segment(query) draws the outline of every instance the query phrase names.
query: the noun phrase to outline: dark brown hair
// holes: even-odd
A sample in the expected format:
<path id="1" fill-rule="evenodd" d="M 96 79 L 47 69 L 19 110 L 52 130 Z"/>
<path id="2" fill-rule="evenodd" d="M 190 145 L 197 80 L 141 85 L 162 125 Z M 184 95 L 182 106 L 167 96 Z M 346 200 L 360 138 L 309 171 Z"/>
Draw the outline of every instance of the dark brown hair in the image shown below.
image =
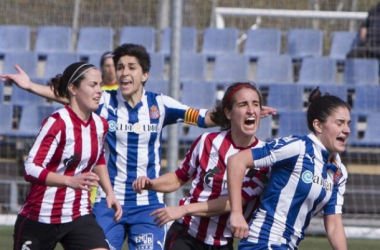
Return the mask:
<path id="1" fill-rule="evenodd" d="M 260 107 L 261 108 L 262 101 L 260 93 L 254 84 L 252 84 L 248 82 L 237 82 L 232 84 L 227 88 L 227 89 L 222 99 L 221 103 L 215 106 L 214 110 L 211 114 L 210 117 L 212 121 L 216 124 L 220 126 L 221 130 L 227 130 L 231 129 L 231 121 L 226 117 L 225 113 L 225 109 L 230 110 L 231 110 L 234 102 L 234 96 L 238 89 L 247 88 L 254 90 L 257 93 L 259 97 Z"/>
<path id="2" fill-rule="evenodd" d="M 90 69 L 91 68 L 96 68 L 94 65 L 82 62 L 78 62 L 70 65 L 64 70 L 63 74 L 59 74 L 55 77 L 51 78 L 50 83 L 51 87 L 53 90 L 56 97 L 68 98 L 69 99 L 70 97 L 68 91 L 68 86 L 71 82 L 75 87 L 79 87 L 81 82 L 84 78 L 84 72 Z"/>
<path id="3" fill-rule="evenodd" d="M 313 126 L 313 121 L 316 119 L 320 121 L 321 123 L 325 123 L 327 119 L 337 108 L 341 107 L 346 108 L 350 111 L 349 105 L 338 97 L 331 95 L 326 92 L 322 97 L 322 94 L 318 87 L 312 91 L 309 97 L 310 104 L 307 111 L 307 122 L 309 130 L 315 133 L 315 130 Z"/>

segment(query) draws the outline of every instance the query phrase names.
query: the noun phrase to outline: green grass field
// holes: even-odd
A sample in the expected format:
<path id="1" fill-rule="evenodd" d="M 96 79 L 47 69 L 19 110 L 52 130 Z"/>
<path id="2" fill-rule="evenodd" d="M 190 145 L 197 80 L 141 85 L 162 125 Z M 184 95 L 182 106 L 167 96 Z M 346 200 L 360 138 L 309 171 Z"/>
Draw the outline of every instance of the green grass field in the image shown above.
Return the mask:
<path id="1" fill-rule="evenodd" d="M 327 238 L 323 237 L 314 237 L 308 236 L 300 245 L 300 250 L 312 250 L 331 249 L 329 244 Z M 380 240 L 353 239 L 348 239 L 348 249 L 353 250 L 358 250 L 379 249 L 380 244 Z M 13 245 L 13 240 L 12 236 L 13 232 L 13 227 L 9 226 L 0 226 L 0 250 L 8 250 L 12 249 Z M 63 248 L 59 245 L 55 250 L 63 250 Z M 122 250 L 129 250 L 126 246 Z M 237 246 L 237 240 L 235 244 Z M 237 247 L 234 248 L 237 249 Z"/>

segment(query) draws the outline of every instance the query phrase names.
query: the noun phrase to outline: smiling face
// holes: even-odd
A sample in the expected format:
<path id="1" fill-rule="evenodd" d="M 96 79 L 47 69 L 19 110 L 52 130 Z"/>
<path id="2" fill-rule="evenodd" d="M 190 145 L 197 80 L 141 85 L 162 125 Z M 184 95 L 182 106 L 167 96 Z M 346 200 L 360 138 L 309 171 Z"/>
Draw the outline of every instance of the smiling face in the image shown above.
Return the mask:
<path id="1" fill-rule="evenodd" d="M 350 134 L 350 127 L 349 127 L 351 120 L 350 115 L 350 111 L 345 107 L 337 107 L 331 114 L 327 119 L 325 123 L 321 123 L 315 119 L 313 125 L 315 129 L 317 138 L 320 140 L 325 147 L 328 152 L 332 153 L 339 153 L 344 152 L 348 137 Z"/>
<path id="2" fill-rule="evenodd" d="M 119 88 L 123 96 L 126 101 L 134 100 L 136 101 L 140 101 L 143 90 L 143 84 L 148 78 L 148 72 L 144 73 L 141 66 L 136 58 L 137 57 L 125 55 L 121 57 L 118 62 L 116 68 L 116 73 L 117 79 L 119 86 Z"/>
<path id="3" fill-rule="evenodd" d="M 84 112 L 92 112 L 98 109 L 99 104 L 102 93 L 101 84 L 102 80 L 100 71 L 96 69 L 90 69 L 84 74 L 84 78 L 80 83 L 79 87 L 75 87 L 71 84 L 69 87 L 71 93 L 73 93 L 71 98 L 75 98 L 75 102 L 76 102 L 80 110 Z"/>
<path id="4" fill-rule="evenodd" d="M 233 95 L 233 104 L 231 110 L 226 109 L 225 113 L 227 117 L 231 122 L 231 133 L 234 141 L 237 145 L 239 140 L 245 144 L 243 141 L 249 141 L 247 146 L 255 141 L 254 135 L 258 128 L 260 120 L 260 101 L 258 93 L 252 89 L 243 87 L 235 92 Z"/>

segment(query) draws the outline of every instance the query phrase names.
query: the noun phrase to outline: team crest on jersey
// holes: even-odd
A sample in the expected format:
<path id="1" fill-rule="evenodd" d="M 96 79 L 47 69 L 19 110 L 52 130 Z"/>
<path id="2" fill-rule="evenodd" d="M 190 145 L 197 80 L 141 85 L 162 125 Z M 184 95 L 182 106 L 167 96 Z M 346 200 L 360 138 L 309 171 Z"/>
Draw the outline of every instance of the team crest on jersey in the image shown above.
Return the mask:
<path id="1" fill-rule="evenodd" d="M 343 175 L 340 169 L 338 168 L 336 172 L 334 174 L 333 178 L 334 184 L 338 184 L 340 180 Z"/>
<path id="2" fill-rule="evenodd" d="M 154 105 L 152 105 L 150 109 L 150 118 L 155 119 L 159 118 L 160 114 L 158 108 Z"/>

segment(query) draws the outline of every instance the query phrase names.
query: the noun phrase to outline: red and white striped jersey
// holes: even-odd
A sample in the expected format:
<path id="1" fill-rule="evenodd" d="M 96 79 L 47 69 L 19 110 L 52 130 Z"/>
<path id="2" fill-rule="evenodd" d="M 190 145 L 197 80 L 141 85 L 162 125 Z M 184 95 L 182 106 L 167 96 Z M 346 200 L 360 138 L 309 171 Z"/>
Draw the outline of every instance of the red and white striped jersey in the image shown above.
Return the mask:
<path id="1" fill-rule="evenodd" d="M 49 172 L 54 172 L 61 175 L 76 176 L 91 171 L 95 165 L 105 165 L 104 150 L 104 144 L 105 136 L 108 130 L 108 124 L 105 119 L 93 113 L 88 122 L 84 122 L 67 106 L 55 112 L 43 122 L 42 126 L 34 144 L 30 151 L 25 163 L 24 176 L 25 180 L 31 182 L 30 190 L 26 198 L 26 202 L 21 209 L 20 214 L 42 223 L 55 224 L 70 222 L 81 216 L 91 213 L 90 192 L 82 190 L 77 190 L 67 187 L 58 187 L 46 186 L 46 178 Z"/>
<path id="2" fill-rule="evenodd" d="M 199 202 L 205 202 L 219 197 L 228 195 L 227 184 L 227 174 L 226 169 L 228 157 L 244 149 L 235 145 L 232 140 L 230 130 L 217 133 L 205 133 L 195 140 L 180 167 L 175 171 L 178 178 L 185 182 L 192 178 L 191 188 L 189 195 L 180 201 L 180 205 L 182 205 Z M 218 216 L 208 217 L 187 216 L 179 220 L 190 235 L 209 245 L 219 246 L 220 245 L 226 245 L 232 238 L 229 222 L 229 213 Z M 253 170 L 247 171 L 243 185 L 242 195 L 246 202 L 244 213 L 247 220 L 257 208 L 259 204 L 261 194 L 269 174 L 269 168 L 263 168 L 259 170 Z M 262 141 L 256 140 L 253 144 L 246 148 L 258 147 L 264 144 Z"/>

